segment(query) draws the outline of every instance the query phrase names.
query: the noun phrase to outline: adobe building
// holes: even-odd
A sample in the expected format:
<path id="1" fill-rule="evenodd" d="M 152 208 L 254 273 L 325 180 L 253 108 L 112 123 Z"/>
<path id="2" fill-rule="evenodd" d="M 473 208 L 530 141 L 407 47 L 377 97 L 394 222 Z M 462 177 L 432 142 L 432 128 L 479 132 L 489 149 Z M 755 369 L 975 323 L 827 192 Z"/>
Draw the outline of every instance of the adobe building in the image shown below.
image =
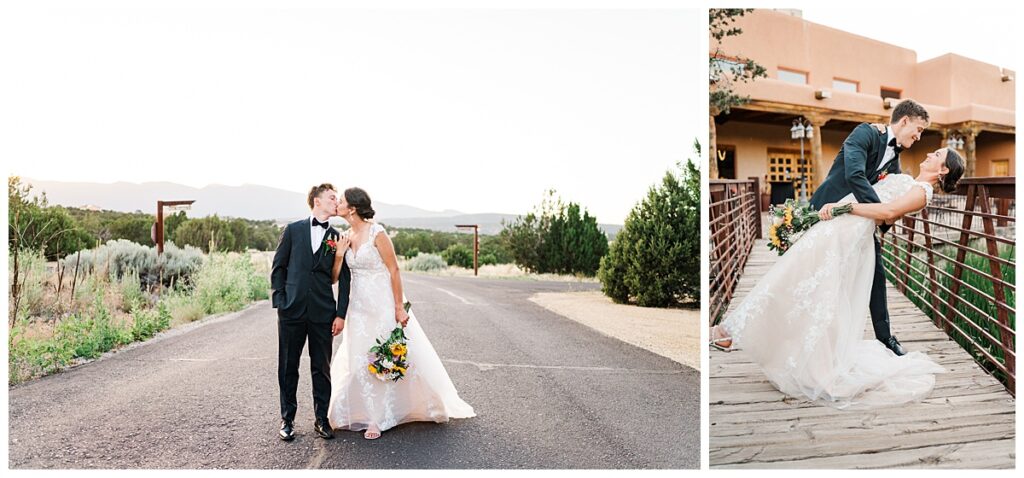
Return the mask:
<path id="1" fill-rule="evenodd" d="M 744 179 L 755 176 L 775 190 L 771 202 L 778 202 L 777 193 L 798 195 L 800 172 L 800 141 L 790 138 L 795 119 L 803 118 L 814 136 L 803 141 L 807 163 L 808 196 L 825 177 L 846 136 L 861 122 L 888 123 L 892 108 L 900 99 L 912 98 L 928 109 L 932 123 L 920 141 L 900 155 L 903 171 L 913 175 L 926 154 L 945 145 L 953 137 L 967 161 L 967 176 L 1014 176 L 1015 166 L 1015 72 L 951 53 L 919 63 L 914 51 L 803 20 L 798 11 L 755 10 L 736 21 L 743 34 L 723 39 L 719 60 L 728 66 L 731 58 L 748 57 L 766 68 L 768 77 L 736 85 L 735 92 L 752 98 L 749 103 L 713 117 L 717 148 L 713 150 L 712 179 Z M 712 37 L 710 47 L 713 56 L 717 44 Z"/>

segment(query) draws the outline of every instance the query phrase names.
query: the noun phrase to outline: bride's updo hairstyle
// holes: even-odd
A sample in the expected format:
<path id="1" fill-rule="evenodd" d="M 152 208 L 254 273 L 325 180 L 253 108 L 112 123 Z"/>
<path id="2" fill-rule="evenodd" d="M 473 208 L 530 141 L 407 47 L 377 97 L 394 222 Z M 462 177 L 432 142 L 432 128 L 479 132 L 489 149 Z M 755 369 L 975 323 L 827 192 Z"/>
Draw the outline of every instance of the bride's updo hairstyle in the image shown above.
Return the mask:
<path id="1" fill-rule="evenodd" d="M 365 220 L 371 219 L 376 215 L 369 196 L 363 189 L 356 187 L 345 189 L 344 194 L 345 199 L 349 206 L 355 208 L 357 216 Z"/>
<path id="2" fill-rule="evenodd" d="M 940 187 L 942 191 L 948 194 L 956 191 L 958 186 L 959 181 L 964 172 L 965 166 L 965 161 L 956 151 L 951 148 L 946 148 L 947 152 L 945 161 L 945 165 L 948 169 L 948 173 L 939 176 Z"/>

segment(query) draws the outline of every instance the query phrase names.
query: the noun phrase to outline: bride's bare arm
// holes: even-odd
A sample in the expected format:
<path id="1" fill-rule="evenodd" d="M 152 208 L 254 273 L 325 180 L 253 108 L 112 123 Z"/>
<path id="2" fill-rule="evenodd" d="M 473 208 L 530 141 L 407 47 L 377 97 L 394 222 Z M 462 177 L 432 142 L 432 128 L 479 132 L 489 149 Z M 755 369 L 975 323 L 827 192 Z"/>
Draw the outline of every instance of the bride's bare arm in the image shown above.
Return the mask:
<path id="1" fill-rule="evenodd" d="M 345 256 L 345 252 L 350 244 L 349 238 L 343 235 L 336 240 L 337 248 L 335 255 L 334 263 L 332 267 L 332 284 L 338 282 L 340 272 Z"/>
<path id="2" fill-rule="evenodd" d="M 386 234 L 377 234 L 375 238 L 375 243 L 387 269 L 389 270 L 390 274 L 396 313 L 396 321 L 404 326 L 408 320 L 408 315 L 405 310 L 404 306 L 402 282 L 396 254 L 390 237 Z"/>
<path id="3" fill-rule="evenodd" d="M 920 187 L 912 187 L 907 193 L 891 202 L 885 203 L 872 203 L 868 204 L 854 203 L 853 206 L 852 214 L 876 220 L 887 221 L 893 221 L 909 213 L 917 211 L 926 206 L 927 198 L 925 191 Z"/>

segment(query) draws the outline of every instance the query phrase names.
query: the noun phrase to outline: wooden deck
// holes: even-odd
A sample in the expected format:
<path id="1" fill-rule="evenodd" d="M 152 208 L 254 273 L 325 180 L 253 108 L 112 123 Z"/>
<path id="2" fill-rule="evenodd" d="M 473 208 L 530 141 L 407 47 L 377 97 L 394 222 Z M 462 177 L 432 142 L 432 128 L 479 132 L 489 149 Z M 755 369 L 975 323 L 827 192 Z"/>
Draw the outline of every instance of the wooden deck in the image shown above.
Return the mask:
<path id="1" fill-rule="evenodd" d="M 900 407 L 866 411 L 842 411 L 787 397 L 772 387 L 742 350 L 727 353 L 714 350 L 710 351 L 710 466 L 725 468 L 892 468 L 896 467 L 975 468 L 1013 468 L 1015 464 L 1015 400 L 998 381 L 983 371 L 966 352 L 937 328 L 909 300 L 890 285 L 888 289 L 888 300 L 893 332 L 908 350 L 924 351 L 947 369 L 948 373 L 937 375 L 935 390 L 926 400 Z M 756 243 L 730 307 L 735 307 L 775 261 L 776 257 L 763 240 Z M 873 338 L 869 322 L 865 335 Z"/>

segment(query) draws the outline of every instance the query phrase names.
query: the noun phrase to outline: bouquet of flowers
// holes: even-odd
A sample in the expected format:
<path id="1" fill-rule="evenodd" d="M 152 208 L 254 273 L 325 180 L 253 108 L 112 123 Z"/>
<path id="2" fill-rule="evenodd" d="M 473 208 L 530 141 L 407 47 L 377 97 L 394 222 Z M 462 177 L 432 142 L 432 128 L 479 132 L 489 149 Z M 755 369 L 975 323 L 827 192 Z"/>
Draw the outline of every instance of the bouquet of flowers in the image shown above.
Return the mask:
<path id="1" fill-rule="evenodd" d="M 769 216 L 772 220 L 768 231 L 769 239 L 768 248 L 777 251 L 779 256 L 783 255 L 797 239 L 796 235 L 805 231 L 820 221 L 819 212 L 809 205 L 799 205 L 792 199 L 787 199 L 783 205 L 772 205 L 769 209 Z M 853 204 L 846 204 L 832 208 L 833 217 L 852 212 Z"/>
<path id="2" fill-rule="evenodd" d="M 376 339 L 376 344 L 369 349 L 367 371 L 383 381 L 397 381 L 403 378 L 408 368 L 407 341 L 403 326 L 399 325 L 386 336 Z M 404 302 L 404 308 L 408 314 L 411 307 L 411 302 Z"/>

